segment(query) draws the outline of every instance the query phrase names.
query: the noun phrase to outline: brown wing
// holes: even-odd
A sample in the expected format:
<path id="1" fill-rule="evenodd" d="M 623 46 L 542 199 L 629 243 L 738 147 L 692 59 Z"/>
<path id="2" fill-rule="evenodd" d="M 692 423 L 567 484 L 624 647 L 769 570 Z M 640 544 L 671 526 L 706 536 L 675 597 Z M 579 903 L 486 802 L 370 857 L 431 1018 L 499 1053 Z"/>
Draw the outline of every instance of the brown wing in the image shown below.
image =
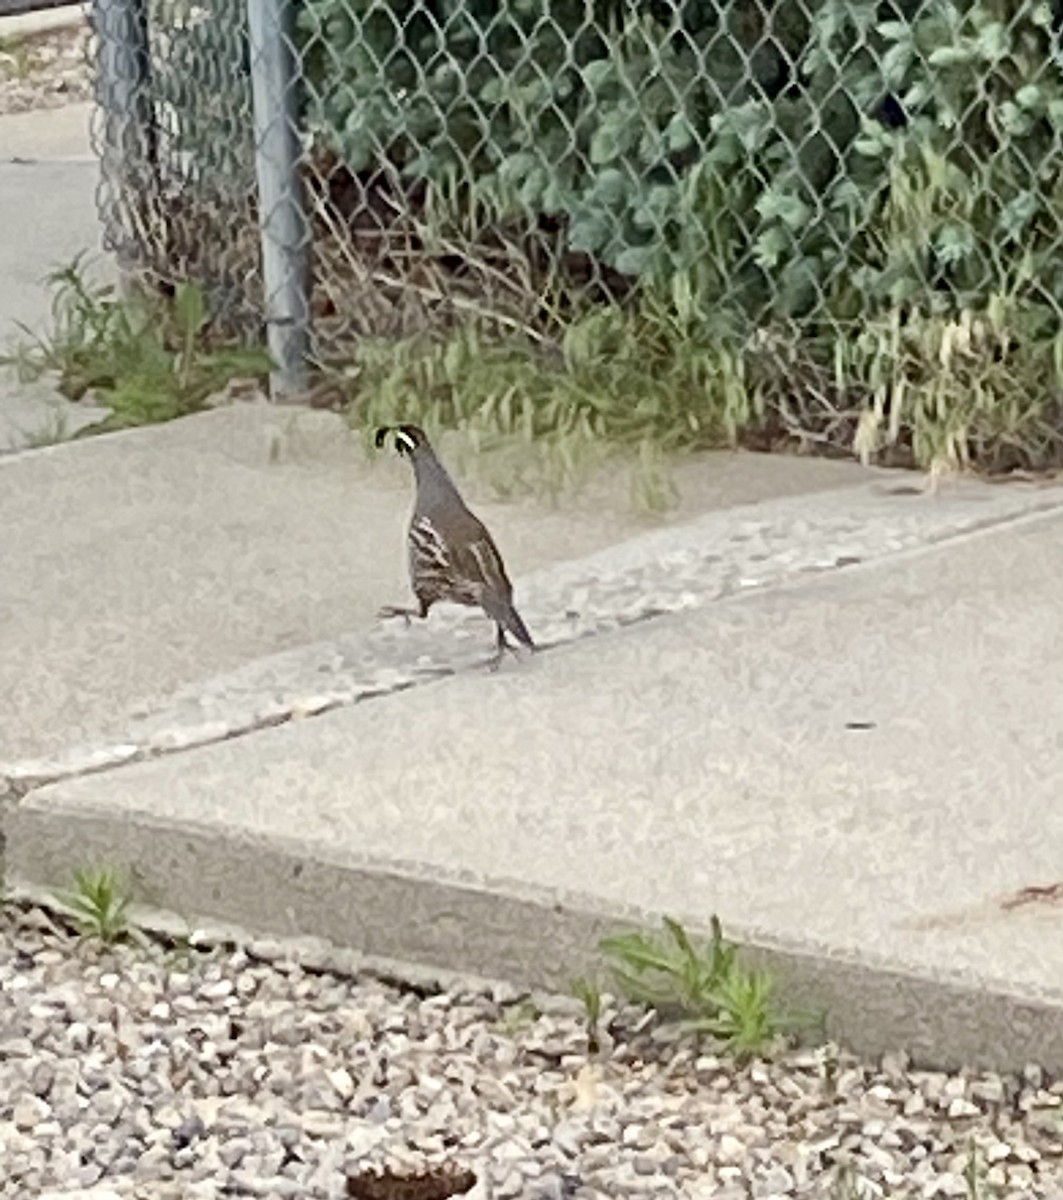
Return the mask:
<path id="1" fill-rule="evenodd" d="M 489 532 L 481 522 L 470 514 L 467 533 L 452 550 L 453 568 L 455 572 L 471 582 L 481 585 L 486 593 L 508 601 L 512 598 L 512 586 L 507 574 L 500 554 Z"/>

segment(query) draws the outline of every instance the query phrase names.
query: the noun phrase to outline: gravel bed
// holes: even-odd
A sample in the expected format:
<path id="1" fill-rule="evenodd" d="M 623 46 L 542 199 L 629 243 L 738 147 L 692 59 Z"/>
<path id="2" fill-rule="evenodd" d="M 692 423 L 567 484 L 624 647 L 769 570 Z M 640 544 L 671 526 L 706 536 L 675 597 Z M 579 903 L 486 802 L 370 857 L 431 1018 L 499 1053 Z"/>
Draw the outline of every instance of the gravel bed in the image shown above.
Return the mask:
<path id="1" fill-rule="evenodd" d="M 90 31 L 84 24 L 47 32 L 0 38 L 0 115 L 59 107 L 92 99 L 92 79 L 88 56 Z"/>
<path id="2" fill-rule="evenodd" d="M 97 1195 L 179 1200 L 232 1196 L 324 1198 L 344 1196 L 349 1175 L 378 1166 L 396 1170 L 448 1165 L 476 1176 L 470 1198 L 684 1197 L 693 1200 L 784 1196 L 1063 1197 L 1062 1086 L 1033 1065 L 1016 1078 L 912 1070 L 901 1055 L 863 1063 L 827 1046 L 739 1066 L 700 1047 L 676 1041 L 638 1014 L 606 1009 L 602 1049 L 592 1056 L 582 1015 L 570 997 L 533 998 L 474 983 L 438 992 L 372 977 L 315 971 L 273 950 L 221 945 L 206 953 L 152 942 L 109 950 L 77 940 L 40 909 L 8 904 L 0 924 L 0 1197 L 29 1200 L 54 1190 L 98 1189 Z M 981 1177 L 974 1192 L 965 1176 L 972 1160 Z"/>

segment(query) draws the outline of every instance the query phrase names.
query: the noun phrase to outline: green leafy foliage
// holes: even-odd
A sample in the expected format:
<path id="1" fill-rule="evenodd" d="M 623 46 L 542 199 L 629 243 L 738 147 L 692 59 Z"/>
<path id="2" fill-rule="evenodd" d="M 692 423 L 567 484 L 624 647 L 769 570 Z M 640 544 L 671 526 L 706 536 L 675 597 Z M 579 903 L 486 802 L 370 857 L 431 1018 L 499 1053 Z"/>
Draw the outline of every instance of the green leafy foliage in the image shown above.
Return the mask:
<path id="1" fill-rule="evenodd" d="M 498 223 L 514 220 L 531 228 L 561 223 L 563 248 L 626 276 L 659 277 L 700 264 L 706 247 L 690 220 L 692 202 L 711 203 L 715 184 L 700 170 L 714 118 L 725 109 L 757 94 L 758 77 L 777 71 L 778 47 L 759 45 L 763 24 L 696 0 L 685 5 L 680 16 L 664 4 L 637 7 L 613 2 L 553 4 L 545 16 L 537 4 L 498 7 L 479 0 L 395 6 L 373 0 L 311 0 L 299 17 L 311 82 L 308 125 L 354 173 L 387 169 L 488 215 Z M 733 221 L 748 196 L 734 192 L 735 210 L 720 216 Z M 722 245 L 732 230 L 711 230 Z"/>
<path id="2" fill-rule="evenodd" d="M 818 1019 L 806 1014 L 785 1011 L 777 1001 L 775 983 L 767 973 L 749 969 L 740 962 L 737 947 L 724 939 L 719 921 L 714 916 L 708 945 L 697 944 L 677 920 L 664 918 L 664 934 L 655 936 L 633 931 L 603 939 L 601 946 L 611 973 L 622 994 L 631 1001 L 658 1010 L 662 1015 L 678 1017 L 681 1029 L 692 1034 L 708 1036 L 741 1058 L 762 1053 L 785 1033 L 818 1023 Z"/>
<path id="3" fill-rule="evenodd" d="M 1063 463 L 1063 228 L 1063 67 L 1051 7 L 1042 0 L 563 0 L 499 5 L 488 0 L 308 0 L 297 8 L 301 119 L 314 204 L 317 332 L 325 341 L 360 304 L 375 314 L 359 325 L 353 357 L 361 411 L 463 425 L 478 436 L 534 443 L 529 465 L 499 478 L 498 489 L 559 491 L 608 445 L 631 452 L 638 503 L 660 510 L 673 499 L 661 454 L 714 445 L 796 446 L 927 467 L 946 461 L 995 471 Z M 217 218 L 217 183 L 235 189 L 249 180 L 250 89 L 244 5 L 221 0 L 206 22 L 183 0 L 156 0 L 173 52 L 153 83 L 177 121 L 163 148 L 191 156 L 181 185 Z M 202 280 L 209 294 L 243 286 L 249 263 Z M 396 339 L 408 330 L 398 293 L 440 337 Z M 192 240 L 224 258 L 216 236 Z"/>
<path id="4" fill-rule="evenodd" d="M 413 342 L 371 341 L 359 346 L 354 363 L 357 421 L 366 430 L 399 420 L 418 419 L 434 437 L 442 428 L 460 428 L 471 434 L 473 449 L 491 449 L 494 474 L 489 478 L 498 495 L 546 494 L 552 496 L 581 483 L 609 455 L 622 455 L 630 469 L 635 506 L 654 513 L 666 510 L 676 499 L 663 456 L 671 450 L 733 445 L 754 414 L 757 397 L 746 384 L 736 341 L 704 324 L 683 324 L 663 306 L 645 306 L 638 313 L 605 306 L 571 323 L 556 351 L 518 338 L 501 341 L 473 325 L 464 325 L 444 340 L 425 338 Z"/>
<path id="5" fill-rule="evenodd" d="M 986 303 L 1005 259 L 1020 245 L 1032 256 L 1025 288 L 1030 304 L 1052 311 L 1063 300 L 1058 203 L 1063 165 L 1054 153 L 1063 120 L 1063 66 L 1055 53 L 1048 5 L 1027 0 L 783 0 L 748 6 L 710 0 L 635 5 L 615 2 L 495 5 L 482 0 L 424 0 L 414 6 L 377 0 L 309 0 L 300 17 L 311 83 L 309 126 L 356 172 L 386 169 L 533 229 L 555 222 L 563 248 L 624 276 L 660 282 L 688 272 L 701 305 L 727 300 L 748 315 L 850 320 L 900 304 L 949 313 Z"/>
<path id="6" fill-rule="evenodd" d="M 108 946 L 123 939 L 129 931 L 128 910 L 132 895 L 127 882 L 117 871 L 107 868 L 75 871 L 73 888 L 58 894 L 57 898 L 61 906 L 72 918 L 82 936 L 95 937 Z"/>
<path id="7" fill-rule="evenodd" d="M 202 290 L 192 282 L 179 284 L 172 299 L 156 298 L 122 299 L 111 285 L 93 282 L 85 266 L 83 254 L 51 273 L 47 281 L 52 288 L 52 329 L 43 337 L 23 326 L 27 341 L 15 354 L 2 360 L 16 367 L 24 379 L 54 373 L 60 392 L 78 401 L 91 390 L 100 403 L 113 409 L 110 418 L 92 428 L 98 432 L 163 421 L 201 410 L 206 399 L 236 377 L 262 377 L 271 369 L 268 355 L 261 349 L 217 342 L 210 335 L 210 317 Z"/>
<path id="8" fill-rule="evenodd" d="M 506 276 L 524 303 L 463 302 L 467 327 L 438 341 L 362 346 L 355 352 L 362 392 L 378 410 L 409 408 L 491 432 L 543 441 L 544 474 L 569 478 L 563 458 L 601 437 L 641 454 L 638 476 L 650 507 L 668 506 L 668 486 L 652 455 L 682 446 L 794 443 L 920 466 L 946 461 L 998 470 L 1063 462 L 1063 350 L 1062 157 L 1055 153 L 1063 126 L 1063 62 L 1044 0 L 770 0 L 751 6 L 720 0 L 588 0 L 498 6 L 483 0 L 307 0 L 299 17 L 309 131 L 368 191 L 388 179 L 387 201 L 412 220 L 417 249 L 405 253 L 409 278 L 446 258 L 451 281 L 472 270 Z"/>
<path id="9" fill-rule="evenodd" d="M 558 349 L 468 324 L 443 337 L 362 343 L 354 359 L 355 420 L 365 428 L 413 419 L 436 435 L 448 427 L 466 431 L 474 448 L 493 452 L 462 463 L 462 470 L 483 476 L 501 498 L 529 493 L 556 497 L 579 484 L 608 457 L 629 470 L 635 507 L 663 513 L 677 500 L 667 465 L 673 452 L 739 446 L 761 449 L 787 445 L 816 450 L 837 448 L 867 459 L 923 468 L 976 466 L 995 472 L 1063 463 L 1063 397 L 1046 386 L 1063 364 L 1063 332 L 1017 337 L 1030 315 L 1014 297 L 995 296 L 984 316 L 903 316 L 896 308 L 864 324 L 812 337 L 794 322 L 743 336 L 724 323 L 683 316 L 683 300 L 645 295 L 637 307 L 602 306 L 570 322 Z"/>

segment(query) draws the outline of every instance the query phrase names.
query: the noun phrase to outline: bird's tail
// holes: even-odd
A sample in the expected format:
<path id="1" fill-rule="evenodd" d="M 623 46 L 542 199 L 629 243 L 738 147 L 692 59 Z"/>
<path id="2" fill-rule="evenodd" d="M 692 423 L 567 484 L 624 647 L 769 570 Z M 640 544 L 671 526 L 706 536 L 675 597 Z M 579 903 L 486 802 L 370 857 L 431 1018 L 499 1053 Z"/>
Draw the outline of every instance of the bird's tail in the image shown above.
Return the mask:
<path id="1" fill-rule="evenodd" d="M 535 644 L 523 620 L 512 603 L 509 603 L 492 615 L 499 625 L 514 636 L 519 642 L 529 649 L 535 650 Z"/>

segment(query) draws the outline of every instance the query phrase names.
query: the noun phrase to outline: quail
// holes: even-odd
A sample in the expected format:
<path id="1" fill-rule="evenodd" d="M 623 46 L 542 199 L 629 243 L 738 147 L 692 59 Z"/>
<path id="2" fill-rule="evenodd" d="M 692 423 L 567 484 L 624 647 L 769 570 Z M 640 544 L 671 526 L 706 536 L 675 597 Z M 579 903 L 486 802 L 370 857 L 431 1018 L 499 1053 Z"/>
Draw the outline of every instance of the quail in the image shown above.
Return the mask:
<path id="1" fill-rule="evenodd" d="M 506 636 L 507 632 L 533 652 L 536 647 L 527 628 L 513 603 L 513 589 L 497 547 L 485 526 L 468 508 L 451 478 L 438 458 L 423 430 L 413 424 L 379 427 L 374 438 L 379 449 L 390 432 L 399 453 L 409 457 L 414 470 L 416 489 L 414 509 L 407 536 L 408 556 L 411 585 L 419 606 L 418 610 L 390 605 L 380 610 L 380 617 L 426 618 L 433 604 L 442 601 L 480 608 L 496 623 L 496 654 L 490 665 L 496 670 L 506 651 L 517 652 Z"/>

